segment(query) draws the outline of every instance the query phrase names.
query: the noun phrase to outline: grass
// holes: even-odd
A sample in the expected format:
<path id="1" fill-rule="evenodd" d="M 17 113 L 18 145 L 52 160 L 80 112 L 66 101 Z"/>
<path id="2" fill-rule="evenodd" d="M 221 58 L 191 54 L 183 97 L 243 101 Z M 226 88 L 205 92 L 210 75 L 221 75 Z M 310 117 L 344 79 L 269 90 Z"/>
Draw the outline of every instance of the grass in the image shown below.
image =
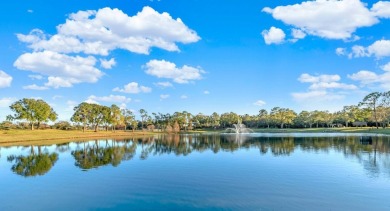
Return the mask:
<path id="1" fill-rule="evenodd" d="M 17 144 L 21 145 L 36 144 L 40 145 L 43 144 L 48 144 L 63 143 L 75 140 L 84 140 L 104 138 L 113 138 L 136 137 L 156 134 L 156 132 L 133 131 L 101 131 L 97 132 L 89 131 L 83 132 L 74 130 L 70 131 L 50 129 L 45 130 L 0 130 L 0 146 L 8 146 Z M 254 132 L 265 133 L 321 133 L 325 132 L 330 133 L 334 133 L 338 132 L 345 133 L 359 133 L 382 134 L 390 135 L 390 128 L 380 128 L 378 129 L 369 127 L 361 128 L 350 127 L 346 128 L 324 128 L 290 129 L 267 128 L 263 129 L 255 129 Z M 204 129 L 206 130 L 200 130 L 188 131 L 191 133 L 216 132 L 217 133 L 225 131 L 223 130 Z"/>
<path id="2" fill-rule="evenodd" d="M 149 135 L 154 134 L 150 132 L 136 131 L 135 132 L 129 131 L 98 131 L 100 132 L 87 131 L 85 132 L 72 130 L 72 131 L 59 130 L 51 129 L 46 130 L 0 130 L 0 145 L 11 145 L 17 143 L 22 145 L 27 143 L 30 144 L 38 144 L 61 143 L 68 142 L 74 140 L 101 138 L 131 137 Z"/>

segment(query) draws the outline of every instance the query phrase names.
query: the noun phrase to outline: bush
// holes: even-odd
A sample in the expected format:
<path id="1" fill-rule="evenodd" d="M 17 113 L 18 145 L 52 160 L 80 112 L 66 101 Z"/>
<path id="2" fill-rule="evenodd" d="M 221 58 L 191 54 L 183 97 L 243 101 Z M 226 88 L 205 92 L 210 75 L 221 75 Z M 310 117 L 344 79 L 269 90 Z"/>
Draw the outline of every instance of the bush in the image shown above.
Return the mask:
<path id="1" fill-rule="evenodd" d="M 53 126 L 54 129 L 65 130 L 69 130 L 73 129 L 73 127 L 69 122 L 65 121 L 60 121 L 56 123 Z"/>

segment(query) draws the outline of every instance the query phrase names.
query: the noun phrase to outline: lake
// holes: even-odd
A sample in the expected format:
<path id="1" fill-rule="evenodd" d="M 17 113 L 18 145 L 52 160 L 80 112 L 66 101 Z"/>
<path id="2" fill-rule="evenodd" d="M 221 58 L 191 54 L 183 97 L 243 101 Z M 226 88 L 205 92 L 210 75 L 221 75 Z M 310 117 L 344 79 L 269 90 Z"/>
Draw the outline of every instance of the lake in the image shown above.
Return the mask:
<path id="1" fill-rule="evenodd" d="M 390 136 L 378 136 L 366 137 L 361 134 L 325 134 L 250 134 L 246 135 L 224 134 L 161 135 L 139 138 L 80 141 L 48 146 L 22 146 L 0 147 L 0 185 L 1 189 L 0 210 L 88 210 L 103 209 L 132 210 L 189 210 L 196 209 L 219 210 L 223 209 L 230 210 L 390 210 Z"/>

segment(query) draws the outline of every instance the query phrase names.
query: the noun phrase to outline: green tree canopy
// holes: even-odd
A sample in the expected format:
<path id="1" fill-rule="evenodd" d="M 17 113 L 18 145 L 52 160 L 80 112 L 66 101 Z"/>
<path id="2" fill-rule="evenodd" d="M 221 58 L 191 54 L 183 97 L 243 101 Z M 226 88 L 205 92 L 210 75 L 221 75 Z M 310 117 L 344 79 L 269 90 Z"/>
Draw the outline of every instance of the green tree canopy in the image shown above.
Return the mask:
<path id="1" fill-rule="evenodd" d="M 13 103 L 10 107 L 11 110 L 16 113 L 14 115 L 10 115 L 6 118 L 16 120 L 25 120 L 29 122 L 31 126 L 31 130 L 35 129 L 34 128 L 34 124 L 37 123 L 38 128 L 40 124 L 40 123 L 45 122 L 51 121 L 55 121 L 57 119 L 57 115 L 48 103 L 40 99 L 34 99 L 24 98 L 20 100 Z"/>

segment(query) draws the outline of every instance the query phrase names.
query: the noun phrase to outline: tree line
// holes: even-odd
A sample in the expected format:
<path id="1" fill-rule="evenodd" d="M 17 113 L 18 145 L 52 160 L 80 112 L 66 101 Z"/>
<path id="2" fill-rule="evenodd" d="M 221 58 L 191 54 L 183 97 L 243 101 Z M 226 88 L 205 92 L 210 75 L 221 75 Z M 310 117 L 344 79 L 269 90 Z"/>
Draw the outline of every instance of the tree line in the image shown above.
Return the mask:
<path id="1" fill-rule="evenodd" d="M 170 113 L 149 113 L 144 109 L 139 109 L 140 119 L 137 120 L 132 110 L 126 109 L 122 109 L 116 105 L 107 106 L 83 102 L 74 107 L 74 112 L 70 120 L 74 124 L 64 121 L 56 122 L 53 127 L 59 129 L 67 129 L 78 128 L 84 131 L 90 129 L 95 131 L 102 130 L 115 130 L 119 129 L 128 130 L 155 130 L 171 132 L 175 132 L 206 128 L 215 129 L 221 129 L 231 127 L 235 124 L 242 123 L 252 128 L 298 128 L 363 126 L 388 127 L 390 120 L 390 91 L 381 93 L 377 92 L 370 93 L 366 96 L 356 105 L 344 106 L 342 110 L 335 112 L 330 112 L 326 110 L 302 111 L 298 113 L 289 108 L 275 107 L 268 111 L 262 108 L 257 115 L 246 114 L 242 115 L 232 112 L 228 112 L 220 114 L 215 112 L 210 115 L 199 113 L 194 115 L 186 111 Z M 25 120 L 32 131 L 35 127 L 39 128 L 42 123 L 53 122 L 57 120 L 57 113 L 44 101 L 40 99 L 29 99 L 25 98 L 13 103 L 9 108 L 15 113 L 7 116 L 6 120 L 0 124 L 0 129 L 13 126 L 11 121 L 20 120 Z"/>

